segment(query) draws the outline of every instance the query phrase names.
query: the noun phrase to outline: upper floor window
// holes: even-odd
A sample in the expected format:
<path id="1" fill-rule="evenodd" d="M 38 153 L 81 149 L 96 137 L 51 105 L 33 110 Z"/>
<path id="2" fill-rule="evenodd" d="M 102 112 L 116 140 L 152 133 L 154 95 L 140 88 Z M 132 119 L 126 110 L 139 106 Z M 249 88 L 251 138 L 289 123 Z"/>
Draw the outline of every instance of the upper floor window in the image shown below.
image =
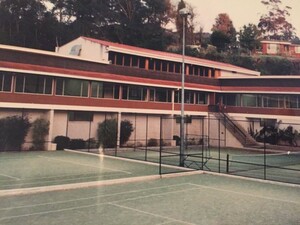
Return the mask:
<path id="1" fill-rule="evenodd" d="M 0 91 L 3 92 L 9 92 L 11 91 L 12 81 L 12 75 L 10 73 L 6 72 L 0 72 Z"/>
<path id="2" fill-rule="evenodd" d="M 76 79 L 62 78 L 57 78 L 56 83 L 56 95 L 72 96 L 87 97 L 88 97 L 88 81 Z"/>
<path id="3" fill-rule="evenodd" d="M 100 98 L 111 98 L 118 99 L 119 97 L 119 85 L 118 85 L 111 83 L 103 82 L 99 82 L 93 81 L 91 84 L 91 97 Z"/>
<path id="4" fill-rule="evenodd" d="M 44 94 L 51 94 L 52 92 L 52 80 L 54 80 L 50 77 L 43 76 L 39 75 L 25 74 L 17 74 L 16 77 L 16 81 L 15 92 L 29 93 Z"/>
<path id="5" fill-rule="evenodd" d="M 160 88 L 153 88 L 151 89 L 150 90 L 150 96 L 149 100 L 151 101 L 164 102 L 171 102 L 172 98 L 172 95 L 171 90 Z"/>
<path id="6" fill-rule="evenodd" d="M 123 86 L 122 97 L 122 99 L 131 100 L 139 100 L 144 101 L 146 100 L 147 92 L 147 88 L 145 87 L 139 86 L 129 85 L 127 86 Z"/>

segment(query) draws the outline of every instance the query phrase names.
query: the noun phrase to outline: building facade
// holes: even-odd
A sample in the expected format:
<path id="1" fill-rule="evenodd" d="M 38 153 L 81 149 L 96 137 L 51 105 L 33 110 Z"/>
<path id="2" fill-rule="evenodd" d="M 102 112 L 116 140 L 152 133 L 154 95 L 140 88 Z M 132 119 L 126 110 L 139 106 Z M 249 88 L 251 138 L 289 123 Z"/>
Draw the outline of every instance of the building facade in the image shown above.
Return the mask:
<path id="1" fill-rule="evenodd" d="M 52 149 L 51 143 L 55 137 L 60 135 L 84 139 L 95 138 L 98 124 L 108 118 L 116 118 L 120 127 L 120 121 L 129 119 L 134 125 L 134 132 L 130 139 L 140 140 L 138 144 L 145 145 L 149 139 L 160 139 L 158 131 L 161 127 L 161 117 L 172 118 L 180 115 L 181 89 L 182 55 L 151 50 L 83 37 L 80 37 L 51 52 L 10 46 L 0 45 L 0 118 L 15 115 L 26 116 L 32 121 L 38 118 L 44 118 L 50 122 L 47 149 Z M 223 63 L 185 56 L 185 114 L 203 119 L 192 121 L 189 127 L 191 133 L 200 133 L 211 136 L 215 136 L 212 122 L 208 123 L 206 119 L 211 118 L 218 120 L 218 105 L 226 105 L 225 110 L 226 115 L 235 120 L 242 119 L 249 122 L 241 124 L 247 131 L 250 125 L 259 128 L 262 120 L 274 120 L 286 123 L 300 123 L 300 76 L 260 76 L 259 72 Z M 170 141 L 170 145 L 175 144 L 171 141 L 174 136 L 179 136 L 179 123 L 166 121 L 163 127 L 163 138 Z M 222 145 L 238 147 L 243 145 L 239 140 L 228 132 L 223 134 L 228 141 Z M 24 148 L 30 148 L 30 133 Z"/>

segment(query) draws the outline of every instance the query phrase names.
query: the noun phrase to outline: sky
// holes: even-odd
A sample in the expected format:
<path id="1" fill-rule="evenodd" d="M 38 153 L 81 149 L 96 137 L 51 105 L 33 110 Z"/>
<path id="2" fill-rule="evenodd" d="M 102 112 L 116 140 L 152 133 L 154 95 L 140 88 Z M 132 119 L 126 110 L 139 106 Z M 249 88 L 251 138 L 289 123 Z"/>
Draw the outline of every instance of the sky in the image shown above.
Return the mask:
<path id="1" fill-rule="evenodd" d="M 196 31 L 199 31 L 200 27 L 203 27 L 204 32 L 211 32 L 212 25 L 215 23 L 215 19 L 219 13 L 227 13 L 232 21 L 235 28 L 238 31 L 245 25 L 252 23 L 257 25 L 260 17 L 268 11 L 265 5 L 261 4 L 261 0 L 184 0 L 185 2 L 190 4 L 194 9 L 195 13 L 197 14 L 196 21 Z M 288 6 L 293 7 L 290 11 L 290 15 L 287 19 L 295 28 L 296 35 L 300 38 L 300 0 L 282 0 L 281 7 Z M 173 4 L 177 5 L 180 0 L 171 0 Z"/>

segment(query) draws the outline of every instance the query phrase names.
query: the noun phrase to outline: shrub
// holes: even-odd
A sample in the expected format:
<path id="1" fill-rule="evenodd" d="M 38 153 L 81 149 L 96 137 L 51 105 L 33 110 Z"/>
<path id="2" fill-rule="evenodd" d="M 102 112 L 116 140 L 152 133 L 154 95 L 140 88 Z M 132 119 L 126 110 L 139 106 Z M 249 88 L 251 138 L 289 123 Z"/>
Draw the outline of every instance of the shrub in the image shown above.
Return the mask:
<path id="1" fill-rule="evenodd" d="M 31 125 L 27 117 L 13 116 L 12 117 L 8 117 L 0 119 L 0 144 L 1 150 L 21 150 L 22 145 L 25 141 L 25 138 Z"/>
<path id="2" fill-rule="evenodd" d="M 151 147 L 152 145 L 152 147 L 157 146 L 158 146 L 158 140 L 154 138 L 152 138 L 148 140 L 147 146 Z"/>
<path id="3" fill-rule="evenodd" d="M 85 141 L 86 145 L 85 148 L 90 149 L 94 149 L 99 147 L 97 141 L 96 142 L 95 138 L 90 138 Z"/>
<path id="4" fill-rule="evenodd" d="M 99 143 L 99 145 L 101 145 L 105 148 L 111 148 L 116 147 L 117 143 L 117 120 L 115 119 L 107 119 L 101 123 L 98 124 L 97 134 Z"/>
<path id="5" fill-rule="evenodd" d="M 103 146 L 105 148 L 113 148 L 117 146 L 117 120 L 115 119 L 108 119 L 98 124 L 97 134 L 99 142 L 99 144 Z M 127 120 L 123 120 L 125 121 L 121 121 L 120 142 L 121 145 L 124 145 L 129 139 L 133 130 L 133 127 L 131 122 Z"/>
<path id="6" fill-rule="evenodd" d="M 125 144 L 129 139 L 133 131 L 133 126 L 131 122 L 127 120 L 123 120 L 125 121 L 121 121 L 121 125 L 120 140 L 120 144 L 121 146 Z"/>
<path id="7" fill-rule="evenodd" d="M 57 150 L 62 150 L 66 148 L 69 148 L 70 142 L 70 138 L 65 136 L 57 136 L 55 137 L 53 142 L 57 144 Z"/>
<path id="8" fill-rule="evenodd" d="M 34 121 L 32 125 L 32 132 L 33 146 L 33 150 L 45 150 L 45 144 L 44 146 L 45 141 L 45 137 L 48 135 L 49 131 L 49 121 L 44 120 L 46 119 L 39 118 Z"/>
<path id="9" fill-rule="evenodd" d="M 82 139 L 71 139 L 70 141 L 69 148 L 72 149 L 84 149 L 85 147 L 85 141 Z"/>

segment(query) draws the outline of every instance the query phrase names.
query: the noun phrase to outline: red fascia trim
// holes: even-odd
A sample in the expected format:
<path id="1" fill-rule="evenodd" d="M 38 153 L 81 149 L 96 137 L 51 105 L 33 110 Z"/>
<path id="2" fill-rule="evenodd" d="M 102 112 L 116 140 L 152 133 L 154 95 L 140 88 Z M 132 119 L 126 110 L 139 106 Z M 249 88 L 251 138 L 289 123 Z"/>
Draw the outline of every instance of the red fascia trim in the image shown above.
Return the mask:
<path id="1" fill-rule="evenodd" d="M 54 73 L 58 73 L 64 75 L 73 75 L 82 77 L 87 78 L 91 78 L 111 80 L 118 82 L 122 81 L 132 83 L 139 83 L 147 85 L 151 84 L 155 85 L 174 86 L 179 87 L 181 86 L 181 82 L 161 80 L 137 77 L 133 77 L 121 75 L 106 73 L 96 72 L 92 72 L 77 70 L 66 69 L 35 65 L 10 62 L 0 61 L 0 67 L 3 67 L 11 69 L 17 69 L 30 71 L 41 72 Z M 185 83 L 185 87 L 192 88 L 212 90 L 220 90 L 220 87 L 201 84 Z"/>
<path id="2" fill-rule="evenodd" d="M 228 86 L 224 87 L 221 87 L 221 91 L 232 92 L 238 91 L 241 92 L 258 92 L 262 93 L 267 92 L 300 92 L 300 87 L 244 87 L 246 86 L 241 87 Z"/>

